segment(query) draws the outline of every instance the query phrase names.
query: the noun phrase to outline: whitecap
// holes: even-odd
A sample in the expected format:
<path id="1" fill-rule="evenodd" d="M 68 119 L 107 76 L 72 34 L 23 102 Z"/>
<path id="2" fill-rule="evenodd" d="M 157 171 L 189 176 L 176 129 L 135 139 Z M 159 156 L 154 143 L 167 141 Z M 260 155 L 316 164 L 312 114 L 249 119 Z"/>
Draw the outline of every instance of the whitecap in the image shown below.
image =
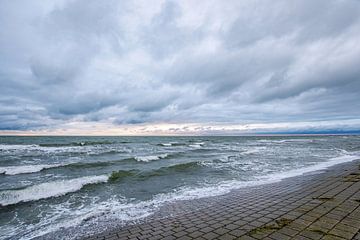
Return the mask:
<path id="1" fill-rule="evenodd" d="M 49 182 L 31 186 L 24 189 L 12 190 L 6 190 L 0 192 L 0 205 L 4 206 L 8 205 L 15 204 L 22 202 L 36 201 L 37 200 L 44 199 L 52 197 L 58 197 L 69 193 L 78 191 L 86 185 L 100 183 L 108 181 L 108 175 L 101 175 L 99 176 L 90 176 L 72 179 Z"/>
<path id="2" fill-rule="evenodd" d="M 161 143 L 162 146 L 166 146 L 167 147 L 172 146 L 172 143 Z"/>
<path id="3" fill-rule="evenodd" d="M 303 143 L 309 142 L 313 142 L 318 139 L 297 138 L 292 138 L 294 139 L 283 139 L 279 140 L 275 139 L 263 139 L 257 140 L 257 142 L 264 143 L 271 143 L 269 144 L 276 143 L 284 143 L 301 142 L 305 142 Z"/>
<path id="4" fill-rule="evenodd" d="M 350 154 L 347 154 L 332 158 L 331 158 L 323 162 L 320 162 L 313 165 L 285 171 L 267 175 L 263 176 L 258 179 L 277 180 L 281 180 L 283 179 L 297 176 L 324 170 L 332 166 L 343 163 L 350 162 L 355 160 L 360 159 L 359 155 Z"/>
<path id="5" fill-rule="evenodd" d="M 262 151 L 266 150 L 266 147 L 254 147 L 250 148 L 240 153 L 243 154 L 247 154 L 245 155 L 250 154 L 256 154 L 261 152 Z"/>
<path id="6" fill-rule="evenodd" d="M 135 159 L 140 162 L 146 162 L 162 159 L 167 157 L 169 155 L 167 154 L 159 154 L 161 155 L 157 155 L 143 156 L 136 156 Z"/>
<path id="7" fill-rule="evenodd" d="M 0 167 L 0 172 L 1 174 L 12 175 L 23 174 L 39 172 L 45 169 L 54 168 L 66 165 L 67 164 L 44 164 L 40 165 L 30 165 L 16 166 L 12 166 Z"/>
<path id="8" fill-rule="evenodd" d="M 189 144 L 189 147 L 198 148 L 200 148 L 206 143 L 202 142 L 195 142 L 191 144 Z"/>
<path id="9" fill-rule="evenodd" d="M 0 150 L 6 151 L 21 150 L 36 149 L 40 147 L 41 146 L 33 144 L 29 145 L 25 145 L 13 144 L 0 144 Z"/>

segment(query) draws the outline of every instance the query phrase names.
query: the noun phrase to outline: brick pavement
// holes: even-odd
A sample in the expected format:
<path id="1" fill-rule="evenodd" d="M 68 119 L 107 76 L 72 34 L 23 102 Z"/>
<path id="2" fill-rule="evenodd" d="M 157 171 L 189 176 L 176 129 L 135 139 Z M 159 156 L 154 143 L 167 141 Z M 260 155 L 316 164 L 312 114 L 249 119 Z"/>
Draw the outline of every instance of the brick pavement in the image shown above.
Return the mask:
<path id="1" fill-rule="evenodd" d="M 301 239 L 305 240 L 312 239 L 353 239 L 360 240 L 360 161 L 335 166 L 323 173 L 292 178 L 276 183 L 236 190 L 222 196 L 180 202 L 165 206 L 156 214 L 142 223 L 133 225 L 129 225 L 117 230 L 85 238 L 89 240 L 142 239 L 179 239 L 183 240 L 190 239 L 221 239 L 225 240 L 236 239 L 266 239 L 271 240 Z"/>

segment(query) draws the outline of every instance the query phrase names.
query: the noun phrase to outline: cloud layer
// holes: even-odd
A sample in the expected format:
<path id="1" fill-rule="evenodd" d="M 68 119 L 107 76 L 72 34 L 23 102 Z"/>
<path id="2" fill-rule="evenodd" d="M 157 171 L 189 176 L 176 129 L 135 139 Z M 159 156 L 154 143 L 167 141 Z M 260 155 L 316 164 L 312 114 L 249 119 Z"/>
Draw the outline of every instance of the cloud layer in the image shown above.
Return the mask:
<path id="1" fill-rule="evenodd" d="M 149 125 L 163 123 L 177 124 L 216 125 L 288 123 L 297 122 L 351 121 L 353 127 L 360 122 L 360 2 L 353 0 L 288 1 L 284 0 L 202 1 L 189 1 L 139 0 L 131 1 L 61 0 L 34 2 L 13 0 L 0 2 L 0 130 L 29 130 L 58 128 L 75 122 L 79 124 L 97 123 L 114 127 L 135 124 Z"/>

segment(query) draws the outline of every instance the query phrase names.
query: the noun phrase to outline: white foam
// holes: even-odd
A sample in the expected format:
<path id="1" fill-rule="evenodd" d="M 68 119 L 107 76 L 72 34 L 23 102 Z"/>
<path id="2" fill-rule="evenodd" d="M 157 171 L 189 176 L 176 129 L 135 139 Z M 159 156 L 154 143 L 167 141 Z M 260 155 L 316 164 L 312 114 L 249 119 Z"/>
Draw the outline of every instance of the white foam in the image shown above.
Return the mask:
<path id="1" fill-rule="evenodd" d="M 182 145 L 184 144 L 174 141 L 166 143 L 161 143 L 160 145 L 168 147 L 173 146 L 177 146 Z"/>
<path id="2" fill-rule="evenodd" d="M 8 190 L 0 192 L 0 205 L 4 206 L 8 205 L 15 204 L 22 202 L 26 202 L 38 200 L 53 197 L 58 197 L 66 194 L 71 192 L 75 192 L 81 189 L 84 185 L 99 183 L 108 181 L 108 175 L 101 175 L 99 176 L 90 176 L 72 179 L 68 180 L 64 180 L 49 182 L 31 186 L 24 189 L 16 190 Z"/>
<path id="3" fill-rule="evenodd" d="M 18 166 L 14 166 L 0 167 L 0 172 L 1 174 L 12 175 L 22 174 L 39 172 L 42 170 L 46 169 L 60 167 L 60 166 L 64 166 L 67 164 L 45 164 L 41 165 L 30 165 Z"/>
<path id="4" fill-rule="evenodd" d="M 15 150 L 23 150 L 32 149 L 36 149 L 40 147 L 41 146 L 33 144 L 31 145 L 27 145 L 11 144 L 12 145 L 8 144 L 0 144 L 0 150 L 6 150 L 4 151 Z"/>
<path id="5" fill-rule="evenodd" d="M 245 154 L 245 155 L 249 154 L 253 154 L 260 153 L 262 151 L 266 150 L 266 147 L 253 147 L 251 148 L 250 148 L 242 152 L 241 153 L 241 154 Z"/>
<path id="6" fill-rule="evenodd" d="M 292 139 L 283 139 L 279 140 L 273 139 L 263 139 L 257 140 L 257 142 L 264 143 L 285 143 L 290 142 L 288 143 L 295 142 L 314 142 L 312 141 L 317 140 L 319 139 L 315 139 L 299 138 L 297 138 Z"/>
<path id="7" fill-rule="evenodd" d="M 202 142 L 196 142 L 194 143 L 189 145 L 189 147 L 198 148 L 200 148 L 206 143 Z"/>
<path id="8" fill-rule="evenodd" d="M 166 147 L 172 146 L 172 143 L 161 143 L 162 146 L 168 146 Z"/>
<path id="9" fill-rule="evenodd" d="M 61 239 L 73 239 L 76 237 L 82 237 L 85 235 L 99 233 L 106 230 L 107 227 L 116 225 L 117 224 L 121 224 L 126 221 L 133 221 L 144 218 L 151 215 L 153 211 L 152 201 L 146 201 L 138 203 L 125 203 L 114 198 L 101 202 L 97 202 L 97 199 L 93 198 L 93 203 L 85 208 L 75 209 L 69 206 L 66 202 L 60 205 L 58 205 L 53 209 L 54 214 L 49 217 L 41 219 L 41 223 L 36 224 L 40 226 L 33 225 L 36 228 L 21 236 L 21 240 L 27 240 L 43 236 L 49 233 L 56 232 L 57 230 L 75 227 L 76 231 L 71 236 L 63 235 Z M 90 227 L 96 225 L 95 229 Z M 62 217 L 66 214 L 66 218 Z"/>
<path id="10" fill-rule="evenodd" d="M 161 155 L 157 155 L 143 156 L 136 156 L 135 159 L 140 162 L 146 162 L 162 159 L 167 157 L 169 155 L 167 154 L 159 154 Z"/>
<path id="11" fill-rule="evenodd" d="M 82 149 L 81 146 L 66 146 L 52 147 L 42 146 L 34 144 L 30 145 L 18 145 L 14 144 L 10 145 L 6 144 L 0 144 L 0 153 L 3 152 L 8 153 L 25 154 L 29 152 L 48 153 L 59 153 L 68 152 L 79 151 L 81 148 L 81 151 L 89 151 L 90 149 L 91 148 Z"/>
<path id="12" fill-rule="evenodd" d="M 291 170 L 284 172 L 276 173 L 268 175 L 266 175 L 260 178 L 261 179 L 269 179 L 269 180 L 273 179 L 277 179 L 281 180 L 286 178 L 293 177 L 301 175 L 312 172 L 319 171 L 323 170 L 335 165 L 343 163 L 350 162 L 357 159 L 360 159 L 360 155 L 356 155 L 346 154 L 348 155 L 344 155 L 332 158 L 326 161 L 318 163 L 314 165 L 300 168 Z"/>
<path id="13" fill-rule="evenodd" d="M 179 200 L 188 200 L 221 195 L 228 193 L 232 190 L 241 188 L 245 187 L 261 185 L 271 183 L 278 182 L 286 178 L 298 176 L 311 172 L 323 170 L 335 165 L 343 163 L 350 162 L 357 159 L 360 159 L 360 155 L 344 155 L 338 157 L 332 158 L 325 162 L 322 162 L 312 166 L 291 170 L 286 172 L 282 172 L 273 174 L 269 174 L 262 177 L 259 177 L 252 181 L 246 181 L 232 180 L 206 186 L 194 188 L 189 188 L 187 187 L 179 190 L 172 193 L 164 194 L 160 194 L 155 197 L 153 201 L 155 201 L 157 205 L 162 205 L 164 203 Z"/>

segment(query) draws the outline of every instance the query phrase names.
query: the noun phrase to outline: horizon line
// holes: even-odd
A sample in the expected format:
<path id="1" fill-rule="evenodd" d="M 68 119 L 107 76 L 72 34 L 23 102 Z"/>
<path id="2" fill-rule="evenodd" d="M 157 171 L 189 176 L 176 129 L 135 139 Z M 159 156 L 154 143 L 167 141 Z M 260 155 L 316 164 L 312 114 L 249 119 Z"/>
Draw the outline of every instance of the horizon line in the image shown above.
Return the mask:
<path id="1" fill-rule="evenodd" d="M 178 134 L 149 135 L 94 135 L 90 134 L 86 135 L 79 135 L 75 134 L 73 135 L 69 134 L 65 135 L 66 134 L 60 134 L 56 135 L 52 134 L 47 135 L 47 134 L 41 135 L 43 134 L 8 134 L 2 135 L 0 132 L 0 137 L 248 137 L 255 136 L 253 137 L 260 136 L 343 136 L 356 135 L 360 135 L 360 130 L 355 132 L 344 132 L 338 133 L 340 132 L 328 133 L 262 133 L 240 134 L 186 134 L 182 135 Z"/>

